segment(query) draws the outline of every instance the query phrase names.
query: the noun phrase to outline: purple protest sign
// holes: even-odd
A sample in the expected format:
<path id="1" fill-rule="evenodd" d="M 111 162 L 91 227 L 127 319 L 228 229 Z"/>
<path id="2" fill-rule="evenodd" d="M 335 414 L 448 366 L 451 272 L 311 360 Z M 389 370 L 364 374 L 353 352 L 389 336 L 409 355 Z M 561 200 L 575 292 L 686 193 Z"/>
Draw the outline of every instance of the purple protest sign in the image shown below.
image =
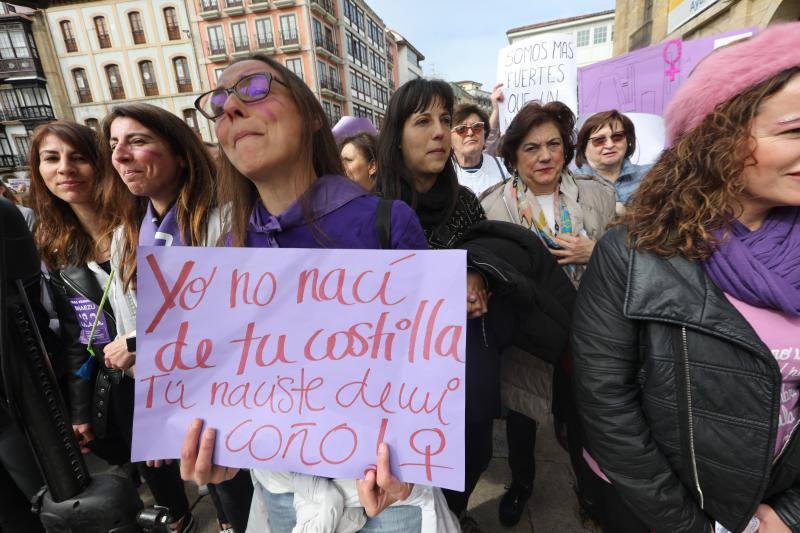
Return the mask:
<path id="1" fill-rule="evenodd" d="M 359 478 L 376 459 L 377 445 L 383 441 L 390 445 L 392 470 L 403 481 L 464 490 L 464 395 L 466 296 L 466 259 L 464 251 L 334 250 L 166 247 L 139 247 L 136 385 L 133 449 L 133 461 L 179 457 L 182 440 L 190 421 L 197 416 L 218 430 L 214 462 L 226 466 L 307 473 L 329 477 Z"/>
<path id="2" fill-rule="evenodd" d="M 616 109 L 624 113 L 633 112 L 661 115 L 678 88 L 688 76 L 696 64 L 718 47 L 733 41 L 736 37 L 752 35 L 757 32 L 757 28 L 748 28 L 697 39 L 684 41 L 678 38 L 669 40 L 623 55 L 582 67 L 578 69 L 579 114 L 584 117 L 595 113 Z"/>

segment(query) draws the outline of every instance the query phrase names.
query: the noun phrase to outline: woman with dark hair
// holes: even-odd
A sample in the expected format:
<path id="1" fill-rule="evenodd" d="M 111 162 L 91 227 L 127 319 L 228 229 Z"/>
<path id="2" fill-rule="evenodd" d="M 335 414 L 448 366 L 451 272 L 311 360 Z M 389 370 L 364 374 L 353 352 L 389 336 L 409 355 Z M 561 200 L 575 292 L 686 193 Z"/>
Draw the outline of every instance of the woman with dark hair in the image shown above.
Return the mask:
<path id="1" fill-rule="evenodd" d="M 510 225 L 501 227 L 485 221 L 485 215 L 474 193 L 458 183 L 451 154 L 451 115 L 454 97 L 450 86 L 443 81 L 417 79 L 402 85 L 390 100 L 379 142 L 379 174 L 376 190 L 388 198 L 400 198 L 413 207 L 419 218 L 431 249 L 462 248 L 468 250 L 467 307 L 466 424 L 465 477 L 465 492 L 444 491 L 451 510 L 460 517 L 462 530 L 479 531 L 477 524 L 466 512 L 469 497 L 491 458 L 493 420 L 499 413 L 499 353 L 501 348 L 514 342 L 528 349 L 550 342 L 555 348 L 540 349 L 550 355 L 566 342 L 566 331 L 555 325 L 553 337 L 546 340 L 541 324 L 551 325 L 550 317 L 558 315 L 561 323 L 568 317 L 561 305 L 539 290 L 538 283 L 544 280 L 571 293 L 569 284 L 542 246 L 522 231 Z M 489 313 L 489 288 L 496 294 Z"/>
<path id="2" fill-rule="evenodd" d="M 15 204 L 17 208 L 22 214 L 28 225 L 29 229 L 33 230 L 35 218 L 34 213 L 32 209 L 23 205 L 14 191 L 4 182 L 0 180 L 0 195 Z"/>
<path id="3" fill-rule="evenodd" d="M 392 202 L 388 243 L 381 240 L 377 225 L 378 199 L 344 176 L 339 153 L 322 107 L 307 85 L 286 67 L 268 56 L 259 55 L 235 62 L 224 70 L 216 88 L 198 98 L 196 108 L 212 122 L 220 144 L 220 203 L 230 207 L 231 230 L 225 244 L 244 247 L 417 249 L 425 247 L 425 238 L 413 212 L 401 202 Z M 253 530 L 280 533 L 299 531 L 431 532 L 455 530 L 438 489 L 399 482 L 388 469 L 388 446 L 380 446 L 375 469 L 368 470 L 363 480 L 329 479 L 299 473 L 252 470 L 255 490 L 249 526 Z M 238 470 L 211 463 L 216 434 L 213 428 L 202 429 L 203 423 L 198 418 L 187 431 L 180 460 L 183 477 L 201 483 L 226 480 Z"/>
<path id="4" fill-rule="evenodd" d="M 800 449 L 797 432 L 800 386 L 800 144 L 800 23 L 772 26 L 753 38 L 718 49 L 702 61 L 676 93 L 665 114 L 669 147 L 642 182 L 622 221 L 599 242 L 579 290 L 573 332 L 576 398 L 583 422 L 587 454 L 595 460 L 606 532 L 676 531 L 706 533 L 710 531 L 785 532 L 800 530 Z"/>
<path id="5" fill-rule="evenodd" d="M 181 119 L 167 111 L 148 104 L 125 104 L 114 108 L 103 120 L 102 129 L 106 162 L 113 177 L 104 184 L 104 204 L 119 217 L 119 226 L 105 228 L 113 233 L 110 254 L 113 275 L 108 287 L 108 297 L 116 322 L 116 338 L 106 345 L 103 351 L 105 364 L 108 368 L 132 374 L 135 362 L 136 310 L 136 249 L 138 245 L 177 246 L 182 245 L 203 246 L 214 245 L 222 234 L 223 227 L 215 196 L 214 163 L 202 141 Z M 176 464 L 156 465 L 142 468 L 144 477 L 159 475 L 164 482 L 154 486 L 150 483 L 157 501 L 170 509 L 176 531 L 191 531 L 195 527 Z"/>
<path id="6" fill-rule="evenodd" d="M 368 191 L 372 189 L 374 185 L 374 177 L 377 171 L 377 163 L 376 159 L 377 145 L 377 138 L 367 132 L 362 132 L 355 135 L 347 137 L 339 143 L 341 154 L 342 163 L 347 176 Z"/>
<path id="7" fill-rule="evenodd" d="M 614 216 L 614 195 L 610 188 L 588 177 L 574 176 L 566 169 L 575 152 L 572 137 L 575 118 L 569 108 L 559 101 L 542 105 L 536 101 L 522 108 L 508 127 L 500 149 L 503 158 L 514 178 L 489 190 L 482 202 L 489 219 L 514 223 L 535 235 L 557 260 L 573 284 L 577 288 L 596 241 Z M 567 426 L 570 453 L 573 464 L 580 461 L 577 424 L 567 376 L 563 359 L 554 368 L 528 353 L 513 348 L 504 354 L 501 372 L 501 393 L 503 404 L 507 407 L 506 426 L 512 482 L 500 503 L 499 513 L 502 524 L 513 525 L 518 522 L 532 491 L 535 474 L 535 446 L 538 421 L 543 422 L 549 418 L 551 401 L 556 419 Z"/>
<path id="8" fill-rule="evenodd" d="M 636 148 L 636 137 L 634 124 L 628 117 L 616 110 L 612 110 L 591 115 L 584 123 L 577 136 L 575 163 L 577 167 L 577 173 L 594 176 L 615 189 L 617 211 L 621 213 L 633 194 L 637 190 L 642 179 L 649 169 L 651 165 L 637 165 L 629 161 Z"/>

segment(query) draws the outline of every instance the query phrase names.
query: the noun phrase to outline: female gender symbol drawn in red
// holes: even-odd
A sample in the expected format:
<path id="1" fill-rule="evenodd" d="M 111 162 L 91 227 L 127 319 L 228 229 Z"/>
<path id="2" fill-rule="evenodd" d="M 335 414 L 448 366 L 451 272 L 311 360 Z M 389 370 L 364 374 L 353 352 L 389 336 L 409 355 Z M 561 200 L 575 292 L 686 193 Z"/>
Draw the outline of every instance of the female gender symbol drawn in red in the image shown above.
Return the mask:
<path id="1" fill-rule="evenodd" d="M 662 49 L 662 56 L 664 60 L 669 66 L 665 71 L 665 76 L 668 76 L 671 82 L 675 80 L 675 74 L 680 73 L 680 67 L 677 65 L 681 57 L 682 49 L 682 41 L 679 39 L 675 39 L 667 42 Z M 674 53 L 670 54 L 671 48 L 674 48 Z"/>

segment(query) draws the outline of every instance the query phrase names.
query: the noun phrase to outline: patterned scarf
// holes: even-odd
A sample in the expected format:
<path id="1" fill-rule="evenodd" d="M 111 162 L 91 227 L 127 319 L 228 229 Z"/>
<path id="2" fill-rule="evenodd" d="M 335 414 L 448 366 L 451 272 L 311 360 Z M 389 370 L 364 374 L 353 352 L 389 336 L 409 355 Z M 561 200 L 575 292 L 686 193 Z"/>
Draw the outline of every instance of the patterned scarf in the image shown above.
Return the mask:
<path id="1" fill-rule="evenodd" d="M 507 182 L 504 192 L 507 204 L 516 206 L 520 225 L 534 231 L 549 249 L 559 249 L 563 248 L 555 241 L 556 237 L 573 234 L 573 222 L 563 194 L 560 187 L 556 189 L 554 197 L 554 210 L 556 200 L 558 204 L 558 210 L 554 213 L 556 221 L 556 228 L 550 228 L 543 210 L 535 199 L 533 191 L 529 190 L 522 179 L 517 177 Z M 572 264 L 561 266 L 574 285 L 578 286 L 580 278 L 585 270 L 585 266 Z"/>

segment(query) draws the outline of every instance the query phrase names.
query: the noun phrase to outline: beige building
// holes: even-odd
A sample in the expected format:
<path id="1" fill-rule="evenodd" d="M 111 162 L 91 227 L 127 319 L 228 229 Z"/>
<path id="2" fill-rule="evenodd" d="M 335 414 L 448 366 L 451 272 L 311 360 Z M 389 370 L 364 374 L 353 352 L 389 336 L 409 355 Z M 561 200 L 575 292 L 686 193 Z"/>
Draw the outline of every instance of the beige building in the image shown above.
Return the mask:
<path id="1" fill-rule="evenodd" d="M 491 114 L 491 93 L 482 89 L 482 84 L 478 82 L 467 80 L 454 82 L 449 83 L 453 89 L 457 104 L 473 104 L 483 109 L 487 114 Z"/>
<path id="2" fill-rule="evenodd" d="M 588 14 L 542 22 L 510 29 L 506 32 L 509 44 L 513 44 L 518 41 L 554 32 L 563 33 L 576 36 L 576 62 L 579 67 L 611 58 L 613 54 L 614 44 L 614 10 L 608 10 Z"/>
<path id="3" fill-rule="evenodd" d="M 616 0 L 614 56 L 619 55 L 672 38 L 692 39 L 748 27 L 756 27 L 763 28 L 776 22 L 800 20 L 800 0 Z"/>

